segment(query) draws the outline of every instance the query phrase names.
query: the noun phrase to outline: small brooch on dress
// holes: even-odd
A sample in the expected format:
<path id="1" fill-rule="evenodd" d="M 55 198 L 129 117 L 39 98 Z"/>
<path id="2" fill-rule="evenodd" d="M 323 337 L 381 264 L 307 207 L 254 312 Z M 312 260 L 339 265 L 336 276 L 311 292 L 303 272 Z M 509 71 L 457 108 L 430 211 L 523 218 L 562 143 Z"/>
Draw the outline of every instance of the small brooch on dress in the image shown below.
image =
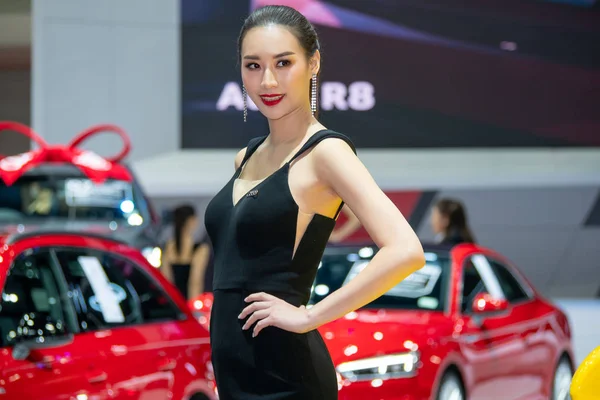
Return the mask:
<path id="1" fill-rule="evenodd" d="M 258 194 L 258 191 L 259 190 L 255 189 L 251 191 L 245 196 L 248 197 L 252 197 L 256 198 Z"/>

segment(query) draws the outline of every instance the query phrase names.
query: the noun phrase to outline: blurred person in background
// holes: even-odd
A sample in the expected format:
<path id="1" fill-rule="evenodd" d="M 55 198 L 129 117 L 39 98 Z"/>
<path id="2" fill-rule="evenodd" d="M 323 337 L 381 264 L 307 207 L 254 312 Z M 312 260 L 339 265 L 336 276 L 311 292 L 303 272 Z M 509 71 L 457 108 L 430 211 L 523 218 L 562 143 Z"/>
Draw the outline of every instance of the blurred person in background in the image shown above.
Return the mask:
<path id="1" fill-rule="evenodd" d="M 206 239 L 196 243 L 194 236 L 198 226 L 198 219 L 194 207 L 190 205 L 181 205 L 173 211 L 174 237 L 167 241 L 163 254 L 162 266 L 161 270 L 166 278 L 173 283 L 187 300 L 194 298 L 206 290 L 206 278 L 206 273 L 212 258 L 212 249 L 210 244 Z"/>
<path id="2" fill-rule="evenodd" d="M 461 243 L 476 243 L 475 238 L 469 226 L 466 213 L 465 208 L 461 202 L 455 199 L 449 198 L 442 198 L 436 202 L 433 208 L 431 216 L 431 226 L 439 244 L 450 245 L 455 245 Z"/>

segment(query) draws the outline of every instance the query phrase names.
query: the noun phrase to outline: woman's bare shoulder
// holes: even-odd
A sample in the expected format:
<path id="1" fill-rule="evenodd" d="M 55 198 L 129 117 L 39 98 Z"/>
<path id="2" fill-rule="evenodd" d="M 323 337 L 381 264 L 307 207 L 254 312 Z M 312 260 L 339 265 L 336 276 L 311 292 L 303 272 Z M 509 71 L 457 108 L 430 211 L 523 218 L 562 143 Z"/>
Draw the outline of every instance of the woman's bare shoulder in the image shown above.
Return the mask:
<path id="1" fill-rule="evenodd" d="M 242 149 L 236 154 L 234 164 L 236 170 L 239 168 L 244 158 L 246 153 L 247 147 L 245 147 Z"/>

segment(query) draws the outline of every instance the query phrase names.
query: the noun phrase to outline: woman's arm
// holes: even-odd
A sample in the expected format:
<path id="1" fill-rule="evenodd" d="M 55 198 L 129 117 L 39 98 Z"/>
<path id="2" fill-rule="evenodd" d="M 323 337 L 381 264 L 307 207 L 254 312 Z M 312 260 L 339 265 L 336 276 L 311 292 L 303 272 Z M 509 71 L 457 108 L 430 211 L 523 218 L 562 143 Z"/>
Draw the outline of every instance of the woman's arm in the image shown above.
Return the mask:
<path id="1" fill-rule="evenodd" d="M 243 310 L 239 317 L 243 318 L 251 314 L 243 328 L 248 329 L 255 321 L 254 336 L 267 326 L 277 326 L 283 329 L 295 332 L 306 332 L 345 315 L 350 312 L 367 304 L 385 293 L 411 274 L 425 265 L 424 253 L 420 241 L 402 214 L 377 185 L 371 175 L 346 143 L 338 139 L 330 139 L 324 141 L 313 150 L 315 171 L 319 180 L 325 184 L 348 204 L 379 248 L 378 252 L 367 266 L 349 283 L 326 297 L 309 310 L 302 307 L 297 308 L 273 296 L 263 293 L 251 294 L 245 301 L 254 302 Z"/>
<path id="2" fill-rule="evenodd" d="M 309 329 L 313 329 L 323 324 L 341 317 L 348 313 L 369 303 L 384 294 L 408 276 L 425 265 L 424 253 L 418 237 L 399 210 L 378 186 L 366 168 L 346 143 L 337 138 L 324 141 L 314 149 L 315 166 L 318 178 L 338 194 L 353 211 L 367 231 L 379 250 L 367 266 L 351 281 L 322 300 L 308 311 L 309 321 Z"/>
<path id="3" fill-rule="evenodd" d="M 161 267 L 160 270 L 166 279 L 172 283 L 174 283 L 173 273 L 171 265 L 173 258 L 172 254 L 173 252 L 173 243 L 170 241 L 168 241 L 165 246 L 164 250 L 162 253 Z"/>
<path id="4" fill-rule="evenodd" d="M 345 214 L 347 218 L 346 222 L 341 226 L 333 231 L 330 236 L 329 241 L 333 243 L 338 243 L 342 241 L 351 235 L 355 232 L 361 227 L 361 223 L 357 216 L 350 209 L 346 203 L 342 208 L 341 212 Z"/>
<path id="5" fill-rule="evenodd" d="M 202 293 L 204 289 L 204 277 L 210 254 L 209 244 L 204 243 L 197 248 L 192 257 L 190 275 L 188 285 L 188 294 L 189 300 L 194 298 Z"/>

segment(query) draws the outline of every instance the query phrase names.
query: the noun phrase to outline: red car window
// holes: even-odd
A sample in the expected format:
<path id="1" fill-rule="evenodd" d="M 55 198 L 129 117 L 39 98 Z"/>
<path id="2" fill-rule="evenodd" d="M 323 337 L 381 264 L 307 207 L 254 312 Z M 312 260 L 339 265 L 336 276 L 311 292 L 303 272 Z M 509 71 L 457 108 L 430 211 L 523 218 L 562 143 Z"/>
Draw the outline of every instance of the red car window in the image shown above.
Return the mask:
<path id="1" fill-rule="evenodd" d="M 461 308 L 462 312 L 469 313 L 471 305 L 476 295 L 485 291 L 487 291 L 485 285 L 477 269 L 470 259 L 465 262 L 463 270 L 462 283 L 462 288 L 463 286 Z"/>
<path id="2" fill-rule="evenodd" d="M 381 296 L 365 306 L 363 308 L 444 311 L 447 303 L 450 269 L 450 259 L 446 253 L 426 252 L 427 263 L 423 268 L 416 272 Z M 314 282 L 310 303 L 315 304 L 322 300 L 330 293 L 345 285 L 359 273 L 368 263 L 375 254 L 375 249 L 368 247 L 347 247 L 328 248 L 324 254 Z"/>
<path id="3" fill-rule="evenodd" d="M 9 346 L 23 340 L 29 340 L 41 337 L 54 337 L 71 333 L 75 330 L 72 309 L 65 307 L 67 297 L 60 287 L 48 252 L 33 252 L 17 258 L 8 274 L 2 296 L 0 318 L 0 338 L 2 347 Z"/>
<path id="4" fill-rule="evenodd" d="M 57 249 L 56 253 L 62 267 L 74 301 L 80 321 L 81 329 L 85 331 L 90 331 L 112 327 L 160 321 L 164 321 L 180 319 L 184 315 L 165 294 L 156 282 L 145 273 L 141 267 L 126 259 L 118 256 L 94 250 L 72 249 Z"/>
<path id="5" fill-rule="evenodd" d="M 491 268 L 496 276 L 505 295 L 506 299 L 510 302 L 516 302 L 528 299 L 528 295 L 512 273 L 503 265 L 499 263 L 499 262 L 488 257 Z"/>

